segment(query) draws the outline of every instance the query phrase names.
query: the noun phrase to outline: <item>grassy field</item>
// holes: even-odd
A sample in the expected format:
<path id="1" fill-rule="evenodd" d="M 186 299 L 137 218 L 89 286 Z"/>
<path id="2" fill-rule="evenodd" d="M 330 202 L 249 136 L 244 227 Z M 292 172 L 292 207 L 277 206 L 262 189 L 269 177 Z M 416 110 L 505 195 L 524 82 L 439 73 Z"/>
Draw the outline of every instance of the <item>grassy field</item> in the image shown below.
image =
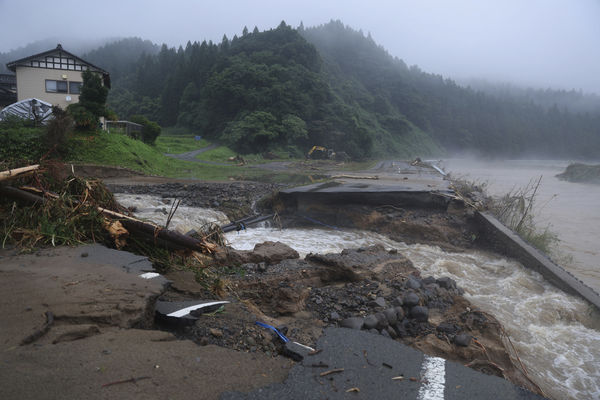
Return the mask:
<path id="1" fill-rule="evenodd" d="M 194 136 L 186 135 L 169 135 L 165 136 L 161 135 L 156 139 L 155 147 L 160 153 L 178 154 L 191 151 L 208 146 L 210 143 L 203 139 L 199 140 L 195 140 Z"/>
<path id="2" fill-rule="evenodd" d="M 88 134 L 76 134 L 71 140 L 71 156 L 69 161 L 106 165 L 126 167 L 149 174 L 171 177 L 181 177 L 211 180 L 226 180 L 230 178 L 239 179 L 252 179 L 256 176 L 260 175 L 260 171 L 243 169 L 235 166 L 217 166 L 180 160 L 164 156 L 160 146 L 149 146 L 138 140 L 132 139 L 124 135 L 109 134 L 105 132 L 97 132 L 92 135 Z M 180 149 L 186 151 L 184 143 Z"/>
<path id="3" fill-rule="evenodd" d="M 68 161 L 124 167 L 150 174 L 171 177 L 190 178 L 206 180 L 251 180 L 275 182 L 287 182 L 299 184 L 312 182 L 309 174 L 300 171 L 290 172 L 269 171 L 257 168 L 251 168 L 247 165 L 238 166 L 233 163 L 229 165 L 215 165 L 185 161 L 167 157 L 163 153 L 165 146 L 173 146 L 178 143 L 180 152 L 191 151 L 208 144 L 204 141 L 191 141 L 187 138 L 176 136 L 159 137 L 155 146 L 146 145 L 142 142 L 123 135 L 106 133 L 101 131 L 90 134 L 76 133 L 70 140 L 71 155 Z M 207 152 L 205 159 L 209 161 L 226 162 L 228 157 L 237 155 L 227 147 L 219 147 Z M 258 156 L 252 159 L 254 163 L 265 160 Z M 198 142 L 204 142 L 198 147 Z"/>

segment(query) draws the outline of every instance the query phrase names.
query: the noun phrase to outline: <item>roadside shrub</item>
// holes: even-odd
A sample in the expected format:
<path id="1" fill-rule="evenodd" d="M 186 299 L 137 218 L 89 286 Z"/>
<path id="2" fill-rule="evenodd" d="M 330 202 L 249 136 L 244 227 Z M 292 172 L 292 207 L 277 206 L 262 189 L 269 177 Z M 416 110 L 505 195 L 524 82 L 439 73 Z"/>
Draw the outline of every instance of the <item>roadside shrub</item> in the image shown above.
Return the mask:
<path id="1" fill-rule="evenodd" d="M 67 107 L 67 111 L 72 118 L 75 124 L 75 129 L 79 131 L 91 131 L 96 129 L 99 123 L 99 118 L 80 104 L 76 103 L 77 104 L 72 104 Z"/>
<path id="2" fill-rule="evenodd" d="M 142 131 L 142 141 L 147 144 L 154 145 L 157 138 L 161 133 L 161 127 L 156 122 L 148 120 L 147 118 L 141 115 L 134 115 L 130 117 L 130 121 L 139 124 L 143 126 Z"/>

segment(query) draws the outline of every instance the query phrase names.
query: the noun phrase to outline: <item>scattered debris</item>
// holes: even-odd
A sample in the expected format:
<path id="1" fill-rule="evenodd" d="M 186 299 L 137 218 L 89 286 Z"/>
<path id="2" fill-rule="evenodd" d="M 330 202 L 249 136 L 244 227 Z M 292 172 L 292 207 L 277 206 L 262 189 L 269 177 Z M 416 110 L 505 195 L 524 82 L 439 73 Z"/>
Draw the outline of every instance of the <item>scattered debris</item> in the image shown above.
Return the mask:
<path id="1" fill-rule="evenodd" d="M 331 374 L 340 373 L 344 371 L 344 368 L 336 368 L 338 369 L 334 369 L 320 373 L 320 375 L 321 377 L 326 376 Z"/>
<path id="2" fill-rule="evenodd" d="M 217 310 L 225 304 L 231 303 L 228 301 L 185 301 L 181 302 L 161 301 L 160 300 L 155 303 L 155 314 L 157 319 L 169 323 L 176 323 L 191 324 L 195 322 L 200 316 Z"/>
<path id="3" fill-rule="evenodd" d="M 143 377 L 131 378 L 123 380 L 107 383 L 102 385 L 102 387 L 106 387 L 115 385 L 119 384 L 128 383 L 136 383 L 141 380 L 147 379 L 151 379 L 151 377 L 149 376 L 141 376 Z"/>

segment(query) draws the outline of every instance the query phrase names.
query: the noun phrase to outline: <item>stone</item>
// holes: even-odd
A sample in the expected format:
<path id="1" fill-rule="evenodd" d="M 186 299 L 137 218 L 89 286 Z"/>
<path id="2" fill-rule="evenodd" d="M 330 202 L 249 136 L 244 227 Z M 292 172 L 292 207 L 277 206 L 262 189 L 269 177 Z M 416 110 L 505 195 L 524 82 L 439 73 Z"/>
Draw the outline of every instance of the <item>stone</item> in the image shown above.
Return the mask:
<path id="1" fill-rule="evenodd" d="M 412 307 L 418 305 L 420 301 L 420 299 L 418 295 L 412 292 L 406 294 L 403 298 L 403 304 L 408 307 Z"/>
<path id="2" fill-rule="evenodd" d="M 403 324 L 399 322 L 393 326 L 394 331 L 396 332 L 398 337 L 404 337 L 408 335 L 406 329 Z"/>
<path id="3" fill-rule="evenodd" d="M 374 301 L 375 305 L 379 307 L 386 307 L 386 302 L 384 298 L 382 297 L 377 297 Z"/>
<path id="4" fill-rule="evenodd" d="M 214 328 L 210 328 L 209 333 L 216 338 L 221 338 L 224 336 L 223 331 L 222 331 L 219 329 Z"/>
<path id="5" fill-rule="evenodd" d="M 341 321 L 339 325 L 342 327 L 359 330 L 363 328 L 364 322 L 364 318 L 358 317 L 350 317 L 352 318 L 347 318 Z"/>
<path id="6" fill-rule="evenodd" d="M 398 336 L 398 335 L 395 330 L 392 326 L 390 326 L 386 328 L 386 330 L 388 334 L 392 339 L 396 339 Z"/>
<path id="7" fill-rule="evenodd" d="M 256 270 L 259 272 L 266 272 L 267 268 L 267 264 L 265 262 L 261 262 L 257 264 L 256 265 Z"/>
<path id="8" fill-rule="evenodd" d="M 364 320 L 364 328 L 368 330 L 373 329 L 375 329 L 379 322 L 377 318 L 373 315 L 368 315 Z"/>
<path id="9" fill-rule="evenodd" d="M 404 319 L 405 315 L 404 309 L 400 306 L 396 306 L 398 307 L 394 307 L 394 309 L 396 313 L 397 317 L 397 321 L 400 321 Z"/>
<path id="10" fill-rule="evenodd" d="M 392 305 L 397 306 L 402 306 L 403 304 L 403 302 L 402 297 L 398 296 L 393 300 Z"/>
<path id="11" fill-rule="evenodd" d="M 455 336 L 454 340 L 453 340 L 456 345 L 459 346 L 464 347 L 468 347 L 470 344 L 472 337 L 473 336 L 463 333 L 460 334 Z"/>
<path id="12" fill-rule="evenodd" d="M 425 285 L 430 285 L 428 284 L 436 283 L 436 279 L 434 277 L 430 276 L 427 277 L 422 279 L 422 283 Z"/>
<path id="13" fill-rule="evenodd" d="M 389 325 L 392 325 L 396 323 L 398 319 L 397 313 L 395 309 L 396 308 L 389 308 L 383 311 L 383 313 L 387 320 Z"/>
<path id="14" fill-rule="evenodd" d="M 443 277 L 436 280 L 436 283 L 441 287 L 448 290 L 457 289 L 457 285 L 455 281 L 452 279 L 448 277 Z"/>
<path id="15" fill-rule="evenodd" d="M 410 309 L 410 317 L 420 322 L 427 322 L 429 311 L 428 313 L 428 308 L 423 306 L 415 306 Z"/>
<path id="16" fill-rule="evenodd" d="M 405 285 L 407 288 L 417 290 L 421 288 L 421 282 L 416 278 L 411 276 L 410 275 L 408 279 L 405 283 Z"/>
<path id="17" fill-rule="evenodd" d="M 264 259 L 267 264 L 275 264 L 283 260 L 288 259 L 298 259 L 299 255 L 297 251 L 285 244 L 280 242 L 276 242 L 266 241 L 267 242 L 256 244 L 253 251 L 253 252 L 260 257 Z"/>
<path id="18" fill-rule="evenodd" d="M 340 314 L 334 311 L 330 315 L 330 319 L 334 321 L 338 321 L 341 320 L 341 316 L 339 315 Z"/>
<path id="19" fill-rule="evenodd" d="M 381 335 L 385 337 L 391 338 L 390 334 L 389 333 L 386 329 L 382 329 L 380 332 Z"/>
<path id="20" fill-rule="evenodd" d="M 383 313 L 379 312 L 380 313 L 375 314 L 375 318 L 378 320 L 376 328 L 380 330 L 385 328 L 389 325 L 388 321 L 386 317 Z"/>

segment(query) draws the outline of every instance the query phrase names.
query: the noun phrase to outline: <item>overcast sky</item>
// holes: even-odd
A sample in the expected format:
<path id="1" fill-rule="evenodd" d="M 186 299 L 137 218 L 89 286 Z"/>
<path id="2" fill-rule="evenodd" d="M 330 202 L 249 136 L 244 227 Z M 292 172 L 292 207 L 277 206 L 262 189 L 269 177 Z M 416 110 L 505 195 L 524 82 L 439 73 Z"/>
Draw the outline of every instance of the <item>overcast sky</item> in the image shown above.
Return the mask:
<path id="1" fill-rule="evenodd" d="M 239 0 L 109 0 L 95 1 L 73 0 L 0 0 L 0 53 L 49 36 L 67 42 L 66 37 L 98 38 L 136 36 L 172 46 L 184 45 L 188 41 L 210 39 L 219 43 L 224 33 L 230 38 L 246 26 L 251 30 L 255 25 L 261 30 L 275 27 L 283 20 L 295 27 L 302 21 L 307 27 L 338 19 L 356 29 L 371 33 L 373 38 L 393 55 L 403 59 L 409 65 L 418 65 L 421 69 L 457 79 L 482 78 L 535 86 L 582 90 L 600 94 L 600 0 L 361 0 L 304 0 L 300 1 L 268 0 L 243 1 Z"/>

